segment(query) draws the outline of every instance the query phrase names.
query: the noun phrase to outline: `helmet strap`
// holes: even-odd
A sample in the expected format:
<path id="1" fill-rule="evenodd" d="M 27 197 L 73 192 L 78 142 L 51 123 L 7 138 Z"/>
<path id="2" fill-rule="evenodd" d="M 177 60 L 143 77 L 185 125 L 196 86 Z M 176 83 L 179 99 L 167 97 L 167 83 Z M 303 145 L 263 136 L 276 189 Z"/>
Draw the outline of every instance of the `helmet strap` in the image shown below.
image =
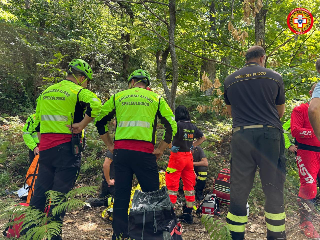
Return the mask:
<path id="1" fill-rule="evenodd" d="M 140 81 L 135 82 L 133 86 L 134 88 L 136 84 L 140 82 L 142 82 L 142 80 L 138 80 Z"/>
<path id="2" fill-rule="evenodd" d="M 87 81 L 87 78 L 85 78 L 85 80 L 81 82 L 79 81 L 77 77 L 76 77 L 74 73 L 72 73 L 73 77 L 75 78 L 78 83 L 79 87 L 80 86 L 86 81 Z"/>

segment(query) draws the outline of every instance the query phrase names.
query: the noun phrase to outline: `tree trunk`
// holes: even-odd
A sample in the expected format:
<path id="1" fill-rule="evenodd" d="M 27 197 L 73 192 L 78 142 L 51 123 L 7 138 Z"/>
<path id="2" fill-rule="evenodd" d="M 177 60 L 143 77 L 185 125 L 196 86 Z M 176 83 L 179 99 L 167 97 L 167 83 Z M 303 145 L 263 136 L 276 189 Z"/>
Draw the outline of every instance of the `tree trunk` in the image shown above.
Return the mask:
<path id="1" fill-rule="evenodd" d="M 210 30 L 214 33 L 216 33 L 216 20 L 215 13 L 216 15 L 215 6 L 215 1 L 213 0 L 210 5 L 209 9 L 210 13 Z"/>
<path id="2" fill-rule="evenodd" d="M 26 9 L 30 9 L 30 0 L 25 0 L 25 7 Z"/>
<path id="3" fill-rule="evenodd" d="M 212 61 L 208 61 L 204 60 L 201 67 L 201 77 L 204 71 L 205 71 L 208 76 L 209 80 L 210 79 L 213 83 L 216 77 L 216 63 Z M 212 95 L 212 93 L 213 89 L 209 89 L 205 91 L 205 95 L 208 96 Z"/>
<path id="4" fill-rule="evenodd" d="M 167 84 L 166 79 L 166 66 L 167 60 L 169 53 L 169 49 L 171 48 L 167 47 L 165 51 L 158 51 L 156 54 L 157 72 L 157 78 L 161 80 L 166 96 L 168 102 L 171 97 L 170 91 Z"/>
<path id="5" fill-rule="evenodd" d="M 168 27 L 169 38 L 170 48 L 170 52 L 172 63 L 173 72 L 172 73 L 173 76 L 171 90 L 171 95 L 169 100 L 169 104 L 173 112 L 174 112 L 175 108 L 175 100 L 177 87 L 178 81 L 178 62 L 176 53 L 175 48 L 175 37 L 176 17 L 176 0 L 170 0 L 169 3 L 170 23 Z"/>
<path id="6" fill-rule="evenodd" d="M 265 28 L 267 9 L 266 9 L 263 7 L 259 12 L 259 13 L 256 14 L 255 19 L 255 44 L 263 47 L 264 49 L 265 47 Z"/>
<path id="7" fill-rule="evenodd" d="M 225 66 L 221 66 L 220 69 L 220 80 L 223 80 L 223 83 L 225 79 L 230 73 L 230 68 Z M 230 56 L 224 56 L 226 57 L 222 57 L 221 60 L 223 62 L 229 64 L 230 62 Z"/>
<path id="8" fill-rule="evenodd" d="M 121 38 L 125 43 L 122 50 L 123 51 L 122 58 L 122 77 L 125 81 L 127 79 L 129 72 L 128 74 L 129 66 L 129 59 L 130 61 L 129 51 L 131 50 L 130 39 L 130 33 L 126 33 L 128 34 L 121 34 Z"/>

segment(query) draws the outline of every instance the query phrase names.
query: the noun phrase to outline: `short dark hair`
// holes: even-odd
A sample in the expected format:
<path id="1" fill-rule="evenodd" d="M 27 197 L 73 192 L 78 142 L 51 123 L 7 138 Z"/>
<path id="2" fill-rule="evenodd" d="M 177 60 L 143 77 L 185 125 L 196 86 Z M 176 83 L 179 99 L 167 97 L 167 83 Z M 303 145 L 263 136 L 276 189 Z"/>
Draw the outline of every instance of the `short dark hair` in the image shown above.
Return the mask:
<path id="1" fill-rule="evenodd" d="M 133 81 L 134 79 L 134 83 L 141 82 L 139 83 L 144 83 L 147 87 L 146 78 L 140 79 L 142 78 L 138 79 L 140 78 L 132 78 Z"/>
<path id="2" fill-rule="evenodd" d="M 83 73 L 79 71 L 77 71 L 77 70 L 73 68 L 69 68 L 67 71 L 68 76 L 73 76 L 74 75 L 78 77 L 79 75 L 79 77 L 84 76 L 87 78 L 87 76 Z"/>
<path id="3" fill-rule="evenodd" d="M 265 51 L 263 47 L 259 46 L 252 46 L 252 47 L 248 49 L 245 55 L 246 60 L 247 62 L 251 60 L 251 59 L 255 59 L 261 57 L 265 55 Z"/>
<path id="4" fill-rule="evenodd" d="M 175 113 L 175 121 L 185 120 L 190 121 L 190 117 L 188 109 L 185 106 L 181 105 L 180 105 L 176 108 Z"/>
<path id="5" fill-rule="evenodd" d="M 316 69 L 319 73 L 320 69 L 320 57 L 318 60 L 317 58 L 316 65 Z"/>

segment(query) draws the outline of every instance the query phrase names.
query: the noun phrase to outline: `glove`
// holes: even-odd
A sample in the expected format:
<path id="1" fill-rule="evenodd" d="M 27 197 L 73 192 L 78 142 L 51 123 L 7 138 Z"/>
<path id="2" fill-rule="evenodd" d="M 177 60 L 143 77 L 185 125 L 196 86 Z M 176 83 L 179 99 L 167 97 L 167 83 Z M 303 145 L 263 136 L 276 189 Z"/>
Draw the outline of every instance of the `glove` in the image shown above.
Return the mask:
<path id="1" fill-rule="evenodd" d="M 180 147 L 174 146 L 172 146 L 171 151 L 175 153 L 177 153 L 179 151 Z"/>
<path id="2" fill-rule="evenodd" d="M 190 151 L 193 151 L 194 150 L 194 146 L 193 145 L 190 147 Z"/>

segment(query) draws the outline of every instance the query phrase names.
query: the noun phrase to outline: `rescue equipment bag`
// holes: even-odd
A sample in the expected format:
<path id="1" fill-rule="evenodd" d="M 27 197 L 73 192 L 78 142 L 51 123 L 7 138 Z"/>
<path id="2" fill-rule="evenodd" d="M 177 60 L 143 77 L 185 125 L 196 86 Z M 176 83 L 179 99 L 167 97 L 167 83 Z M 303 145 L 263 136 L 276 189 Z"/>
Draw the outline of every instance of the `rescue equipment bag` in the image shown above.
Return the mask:
<path id="1" fill-rule="evenodd" d="M 31 164 L 27 172 L 26 177 L 25 183 L 29 185 L 28 192 L 27 200 L 26 203 L 29 204 L 32 196 L 34 195 L 34 188 L 35 182 L 37 178 L 39 165 L 38 161 L 39 157 L 39 153 L 38 155 L 36 155 Z"/>
<path id="2" fill-rule="evenodd" d="M 180 222 L 178 223 L 166 187 L 163 187 L 162 189 L 152 192 L 147 192 L 147 193 L 137 190 L 135 192 L 132 202 L 132 206 L 130 210 L 129 217 L 129 235 L 131 239 L 140 240 L 182 240 L 181 234 L 182 230 Z"/>
<path id="3" fill-rule="evenodd" d="M 230 204 L 230 169 L 224 168 L 219 173 L 217 179 L 215 179 L 214 186 L 213 194 L 216 194 L 217 199 L 219 200 L 221 204 Z"/>
<path id="4" fill-rule="evenodd" d="M 220 204 L 215 194 L 207 194 L 199 206 L 196 212 L 199 215 L 203 214 L 216 215 L 220 215 Z"/>

